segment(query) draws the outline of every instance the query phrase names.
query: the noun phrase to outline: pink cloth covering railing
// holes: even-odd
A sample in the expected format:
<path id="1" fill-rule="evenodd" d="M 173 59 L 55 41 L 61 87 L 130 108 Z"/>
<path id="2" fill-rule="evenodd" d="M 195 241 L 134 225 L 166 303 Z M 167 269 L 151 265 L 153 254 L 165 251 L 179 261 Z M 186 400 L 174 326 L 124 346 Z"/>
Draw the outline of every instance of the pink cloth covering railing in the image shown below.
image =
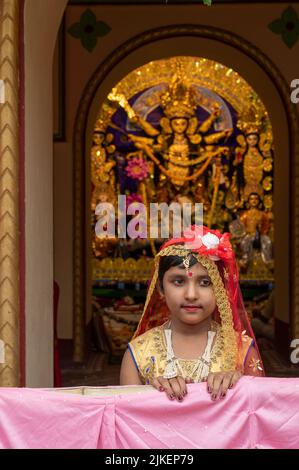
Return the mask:
<path id="1" fill-rule="evenodd" d="M 0 448 L 70 448 L 139 449 L 144 448 L 167 449 L 222 448 L 299 448 L 299 378 L 265 378 L 243 377 L 233 390 L 229 390 L 227 398 L 212 403 L 206 389 L 206 384 L 190 384 L 188 394 L 182 403 L 169 401 L 164 393 L 149 389 L 143 391 L 131 389 L 129 393 L 106 396 L 85 396 L 38 389 L 10 388 L 0 389 Z"/>

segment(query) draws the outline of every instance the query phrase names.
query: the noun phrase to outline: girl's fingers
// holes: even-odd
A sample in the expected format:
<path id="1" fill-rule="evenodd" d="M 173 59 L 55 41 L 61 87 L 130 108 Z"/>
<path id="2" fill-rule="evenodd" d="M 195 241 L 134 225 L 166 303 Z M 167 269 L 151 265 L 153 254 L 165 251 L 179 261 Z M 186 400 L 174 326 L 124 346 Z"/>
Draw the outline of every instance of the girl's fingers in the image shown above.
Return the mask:
<path id="1" fill-rule="evenodd" d="M 219 392 L 220 392 L 220 398 L 224 398 L 227 394 L 227 390 L 233 388 L 242 375 L 240 371 L 232 371 L 224 374 L 223 377 Z"/>
<path id="2" fill-rule="evenodd" d="M 161 392 L 165 392 L 169 398 L 170 398 L 172 394 L 172 390 L 167 380 L 165 379 L 161 376 L 152 378 L 151 385 L 159 391 Z"/>
<path id="3" fill-rule="evenodd" d="M 241 377 L 242 376 L 241 372 L 237 371 L 235 371 L 232 377 L 230 386 L 229 387 L 229 388 L 233 388 L 234 386 L 238 381 Z"/>
<path id="4" fill-rule="evenodd" d="M 162 387 L 160 382 L 159 379 L 160 378 L 155 378 L 151 381 L 151 385 L 158 390 L 163 391 L 159 389 Z"/>
<path id="5" fill-rule="evenodd" d="M 176 378 L 169 379 L 169 382 L 175 396 L 175 397 L 178 401 L 182 401 L 183 397 L 182 395 L 181 384 L 178 379 L 178 377 L 174 377 Z"/>
<path id="6" fill-rule="evenodd" d="M 177 380 L 180 386 L 181 391 L 181 395 L 182 399 L 187 395 L 187 388 L 186 383 L 183 377 L 179 376 L 178 375 Z"/>
<path id="7" fill-rule="evenodd" d="M 229 372 L 224 375 L 222 383 L 220 389 L 220 398 L 224 398 L 226 396 L 227 392 L 228 389 L 232 381 L 233 375 L 235 375 L 231 372 Z"/>
<path id="8" fill-rule="evenodd" d="M 173 400 L 175 399 L 175 395 L 171 386 L 169 380 L 168 380 L 163 377 L 159 377 L 160 386 L 163 388 L 166 394 L 169 399 Z M 162 392 L 162 389 L 161 390 Z"/>
<path id="9" fill-rule="evenodd" d="M 194 380 L 192 378 L 188 377 L 187 378 L 186 376 L 185 381 L 187 384 L 190 383 L 194 383 Z"/>
<path id="10" fill-rule="evenodd" d="M 188 392 L 186 384 L 190 383 L 194 383 L 194 380 L 188 376 L 185 380 L 181 375 L 171 379 L 166 379 L 161 376 L 152 379 L 151 384 L 156 389 L 161 392 L 165 392 L 169 399 L 173 400 L 176 399 L 181 402 Z"/>
<path id="11" fill-rule="evenodd" d="M 212 400 L 216 400 L 219 395 L 220 390 L 224 376 L 226 374 L 220 373 L 215 375 L 213 383 L 213 387 L 212 389 L 211 396 Z"/>
<path id="12" fill-rule="evenodd" d="M 207 389 L 208 393 L 212 393 L 213 389 L 213 386 L 215 374 L 213 373 L 209 373 L 207 380 Z"/>

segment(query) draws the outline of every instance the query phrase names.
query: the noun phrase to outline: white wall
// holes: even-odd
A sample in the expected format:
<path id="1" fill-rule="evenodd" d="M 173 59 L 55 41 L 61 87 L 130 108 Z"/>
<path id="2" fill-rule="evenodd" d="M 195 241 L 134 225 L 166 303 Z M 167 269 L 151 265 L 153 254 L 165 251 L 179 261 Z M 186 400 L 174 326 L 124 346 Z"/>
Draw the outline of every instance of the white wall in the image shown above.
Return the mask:
<path id="1" fill-rule="evenodd" d="M 52 94 L 52 64 L 54 47 L 58 30 L 67 0 L 26 0 L 24 16 L 25 54 L 25 238 L 25 271 L 26 279 L 25 284 L 26 358 L 26 387 L 43 387 L 52 386 L 53 382 L 53 193 Z"/>

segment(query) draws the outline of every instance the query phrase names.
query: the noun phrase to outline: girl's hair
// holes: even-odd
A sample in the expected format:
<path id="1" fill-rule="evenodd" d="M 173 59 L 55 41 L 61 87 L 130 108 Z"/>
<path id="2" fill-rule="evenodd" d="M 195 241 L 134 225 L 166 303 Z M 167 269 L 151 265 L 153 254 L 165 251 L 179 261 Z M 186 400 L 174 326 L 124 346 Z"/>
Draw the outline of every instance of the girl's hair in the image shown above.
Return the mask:
<path id="1" fill-rule="evenodd" d="M 160 287 L 163 291 L 163 278 L 165 273 L 172 267 L 181 266 L 183 267 L 183 258 L 180 256 L 174 255 L 170 255 L 172 256 L 162 256 L 160 260 L 158 276 Z M 192 254 L 189 258 L 190 262 L 189 266 L 191 267 L 195 265 L 198 261 Z"/>

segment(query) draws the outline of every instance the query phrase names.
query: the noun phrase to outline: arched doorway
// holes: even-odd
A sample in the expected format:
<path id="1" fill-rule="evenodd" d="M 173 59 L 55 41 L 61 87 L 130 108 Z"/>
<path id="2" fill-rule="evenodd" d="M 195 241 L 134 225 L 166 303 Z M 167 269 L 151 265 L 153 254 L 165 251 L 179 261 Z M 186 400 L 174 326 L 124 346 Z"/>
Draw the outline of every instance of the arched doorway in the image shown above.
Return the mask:
<path id="1" fill-rule="evenodd" d="M 114 220 L 118 218 L 117 195 L 126 196 L 127 205 L 135 201 L 144 203 L 149 216 L 151 202 L 169 206 L 173 203 L 203 203 L 203 223 L 213 229 L 231 232 L 233 245 L 239 264 L 241 286 L 249 316 L 253 309 L 253 298 L 261 294 L 265 302 L 274 295 L 274 284 L 272 248 L 275 237 L 273 226 L 273 162 L 275 158 L 271 121 L 260 97 L 238 73 L 217 62 L 205 58 L 188 56 L 176 56 L 147 63 L 127 75 L 114 86 L 100 109 L 94 128 L 91 156 L 91 220 L 92 248 L 85 255 L 91 257 L 93 321 L 100 326 L 97 330 L 103 344 L 106 340 L 111 362 L 120 361 L 140 319 L 146 295 L 146 285 L 153 269 L 154 257 L 163 241 L 156 236 L 149 239 L 114 238 L 103 240 L 95 234 L 105 222 L 114 227 Z M 253 254 L 252 247 L 258 224 L 257 216 L 262 220 L 261 249 Z M 98 214 L 99 203 L 110 203 L 115 214 Z M 249 208 L 249 199 L 255 205 L 258 198 L 260 209 Z M 253 323 L 259 333 L 259 324 L 256 318 Z M 148 220 L 147 233 L 149 238 L 149 225 L 154 222 Z M 270 340 L 274 333 L 269 325 Z M 162 220 L 168 220 L 165 212 Z"/>
<path id="2" fill-rule="evenodd" d="M 82 231 L 83 220 L 90 220 L 88 209 L 89 194 L 82 191 L 88 180 L 89 172 L 82 160 L 82 155 L 90 155 L 92 131 L 99 107 L 111 89 L 123 76 L 147 62 L 179 54 L 196 56 L 199 49 L 206 58 L 218 61 L 239 72 L 241 76 L 247 80 L 263 100 L 268 111 L 273 125 L 274 137 L 279 136 L 275 146 L 276 158 L 276 171 L 274 176 L 276 193 L 274 197 L 275 213 L 275 221 L 283 212 L 284 222 L 280 218 L 277 235 L 275 239 L 276 253 L 276 261 L 275 282 L 277 290 L 285 293 L 276 300 L 276 321 L 279 328 L 284 330 L 284 342 L 282 348 L 287 354 L 291 335 L 295 338 L 298 330 L 298 307 L 295 303 L 296 284 L 290 286 L 287 280 L 290 276 L 295 279 L 295 255 L 288 256 L 282 248 L 286 240 L 292 238 L 297 211 L 295 199 L 282 189 L 289 186 L 292 192 L 296 190 L 296 186 L 289 176 L 291 168 L 295 168 L 298 157 L 295 144 L 296 140 L 297 118 L 289 101 L 289 91 L 288 86 L 274 65 L 255 47 L 233 34 L 217 29 L 190 25 L 163 28 L 147 32 L 127 42 L 106 60 L 92 77 L 86 88 L 78 110 L 76 126 L 74 133 L 75 165 L 75 212 L 76 216 L 74 261 L 76 268 L 74 282 L 74 299 L 75 351 L 74 358 L 78 361 L 82 360 L 84 348 L 84 327 L 86 319 L 90 318 L 90 278 L 87 274 L 90 270 L 84 251 L 90 239 L 90 233 Z M 290 157 L 287 163 L 283 160 L 286 153 Z M 85 167 L 85 179 L 80 178 Z M 82 201 L 82 193 L 87 194 Z M 81 216 L 82 224 L 78 223 Z"/>

